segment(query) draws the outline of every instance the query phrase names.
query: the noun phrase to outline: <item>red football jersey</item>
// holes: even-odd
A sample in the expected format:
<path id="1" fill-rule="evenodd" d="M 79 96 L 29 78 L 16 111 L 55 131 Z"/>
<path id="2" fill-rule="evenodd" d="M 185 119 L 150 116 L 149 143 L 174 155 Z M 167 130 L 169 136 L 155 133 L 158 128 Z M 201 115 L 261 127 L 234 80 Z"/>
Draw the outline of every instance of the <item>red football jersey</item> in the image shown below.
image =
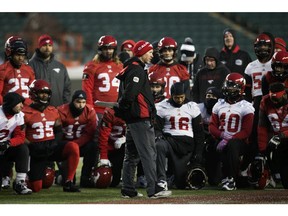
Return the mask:
<path id="1" fill-rule="evenodd" d="M 20 68 L 14 68 L 10 62 L 8 61 L 7 61 L 1 65 L 0 66 L 0 93 L 1 91 L 0 98 L 0 104 L 4 103 L 3 102 L 3 97 L 6 93 L 11 92 L 16 92 L 21 95 L 28 100 L 25 100 L 25 104 L 30 104 L 31 101 L 29 97 L 29 90 L 28 86 L 32 83 L 33 80 L 35 80 L 35 75 L 33 70 L 29 65 L 23 64 L 22 64 Z"/>
<path id="2" fill-rule="evenodd" d="M 285 137 L 288 137 L 288 104 L 285 105 L 280 107 L 281 108 L 276 108 L 273 104 L 269 96 L 270 95 L 265 95 L 262 99 L 260 105 L 259 115 L 258 132 L 258 141 L 259 151 L 263 151 L 266 149 L 268 141 L 271 135 L 276 135 L 281 133 L 285 135 Z"/>
<path id="3" fill-rule="evenodd" d="M 110 151 L 115 150 L 114 145 L 115 141 L 126 133 L 126 125 L 124 121 L 114 115 L 114 110 L 110 108 L 106 108 L 103 117 L 99 126 L 99 138 L 98 138 L 100 153 L 100 158 L 103 159 L 108 159 L 108 151 Z"/>
<path id="4" fill-rule="evenodd" d="M 92 140 L 95 134 L 97 122 L 96 124 L 96 114 L 94 109 L 92 105 L 86 104 L 86 105 L 81 115 L 75 118 L 72 115 L 69 108 L 69 104 L 65 104 L 58 107 L 57 108 L 59 112 L 61 118 L 63 130 L 63 138 L 66 140 L 72 140 L 78 144 L 80 146 L 81 146 Z"/>
<path id="5" fill-rule="evenodd" d="M 55 138 L 53 128 L 55 124 L 58 119 L 60 120 L 60 116 L 57 109 L 56 108 L 52 106 L 48 106 L 43 112 L 41 112 L 28 106 L 24 106 L 23 111 L 25 115 L 24 118 L 26 126 L 26 138 L 31 142 L 40 142 L 54 139 Z"/>
<path id="6" fill-rule="evenodd" d="M 83 73 L 82 82 L 82 88 L 87 94 L 87 104 L 93 105 L 96 100 L 108 102 L 116 102 L 118 98 L 118 94 L 120 82 L 115 76 L 123 69 L 123 64 L 117 64 L 113 61 L 101 62 L 97 63 L 90 61 L 85 65 Z M 97 113 L 97 108 L 95 105 L 95 107 Z M 105 108 L 100 107 L 103 109 Z"/>
<path id="7" fill-rule="evenodd" d="M 148 69 L 148 73 L 157 73 L 159 74 L 159 78 L 164 78 L 164 79 L 166 83 L 165 89 L 165 93 L 164 94 L 166 98 L 170 98 L 170 89 L 172 85 L 176 82 L 184 81 L 189 80 L 189 74 L 185 66 L 182 65 L 177 63 L 178 64 L 164 65 L 160 64 L 156 64 L 152 66 Z"/>

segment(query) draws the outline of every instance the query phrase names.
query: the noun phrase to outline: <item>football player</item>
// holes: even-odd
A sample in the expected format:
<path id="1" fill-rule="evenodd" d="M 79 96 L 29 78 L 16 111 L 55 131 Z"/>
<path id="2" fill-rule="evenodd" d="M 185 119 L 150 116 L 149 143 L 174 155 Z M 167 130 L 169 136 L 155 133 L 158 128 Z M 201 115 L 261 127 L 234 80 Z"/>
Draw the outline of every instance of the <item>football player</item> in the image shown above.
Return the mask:
<path id="1" fill-rule="evenodd" d="M 271 33 L 267 32 L 263 32 L 257 36 L 254 42 L 254 51 L 257 59 L 249 63 L 246 68 L 244 73 L 244 77 L 246 81 L 245 95 L 245 99 L 249 101 L 249 102 L 253 102 L 253 105 L 255 109 L 253 124 L 253 130 L 251 134 L 254 134 L 250 137 L 251 149 L 253 155 L 257 153 L 257 145 L 258 140 L 257 129 L 259 113 L 259 107 L 262 96 L 263 95 L 262 90 L 262 78 L 268 71 L 272 71 L 271 65 L 272 57 L 274 53 L 275 44 L 274 37 Z"/>
<path id="2" fill-rule="evenodd" d="M 0 104 L 4 103 L 3 102 L 3 96 L 8 92 L 16 92 L 25 98 L 25 104 L 30 104 L 31 102 L 29 95 L 29 90 L 28 86 L 35 80 L 34 72 L 32 68 L 26 64 L 28 50 L 26 42 L 20 37 L 16 36 L 12 36 L 7 39 L 5 46 L 5 56 L 6 60 L 0 67 Z"/>
<path id="3" fill-rule="evenodd" d="M 186 177 L 188 170 L 188 165 L 193 155 L 193 163 L 202 164 L 202 156 L 204 144 L 204 132 L 203 123 L 200 110 L 196 103 L 188 100 L 185 95 L 185 85 L 181 82 L 177 82 L 172 85 L 171 89 L 170 98 L 156 104 L 157 114 L 156 118 L 157 122 L 155 128 L 163 134 L 163 137 L 159 137 L 156 141 L 157 157 L 157 171 L 159 184 L 163 185 L 167 185 L 166 173 L 165 169 L 166 163 L 166 157 L 169 156 L 173 165 L 173 173 L 175 177 L 175 186 L 180 189 L 185 189 L 187 185 L 186 182 Z"/>
<path id="4" fill-rule="evenodd" d="M 100 161 L 99 166 L 104 166 L 106 165 L 112 167 L 113 179 L 109 187 L 115 187 L 119 184 L 121 177 L 124 156 L 126 137 L 125 138 L 126 130 L 126 123 L 120 118 L 115 116 L 115 111 L 111 108 L 106 108 L 102 119 L 99 126 L 99 138 L 98 138 L 100 154 Z"/>
<path id="5" fill-rule="evenodd" d="M 160 60 L 157 64 L 153 65 L 148 69 L 148 73 L 158 73 L 159 77 L 159 78 L 163 78 L 166 83 L 164 95 L 166 98 L 170 98 L 170 89 L 174 82 L 183 82 L 185 85 L 185 93 L 187 98 L 190 98 L 190 89 L 189 74 L 185 66 L 180 64 L 176 61 L 177 55 L 177 43 L 173 38 L 169 37 L 164 37 L 159 41 L 158 46 L 160 56 Z"/>
<path id="6" fill-rule="evenodd" d="M 63 131 L 63 140 L 76 143 L 79 147 L 80 157 L 83 157 L 83 164 L 81 172 L 80 185 L 82 187 L 90 187 L 90 176 L 92 168 L 96 165 L 97 157 L 98 155 L 96 142 L 93 140 L 96 129 L 97 122 L 96 121 L 96 114 L 93 106 L 86 103 L 86 93 L 82 90 L 76 90 L 73 95 L 71 102 L 57 107 L 61 118 Z M 65 169 L 59 167 L 61 173 L 65 175 Z"/>
<path id="7" fill-rule="evenodd" d="M 26 194 L 30 194 L 33 192 L 27 186 L 25 181 L 29 166 L 29 150 L 26 144 L 24 144 L 25 138 L 24 115 L 22 111 L 23 105 L 25 99 L 17 93 L 13 92 L 8 92 L 4 97 L 2 106 L 0 106 L 0 129 L 1 133 L 0 140 L 0 177 L 6 174 L 7 170 L 10 171 L 11 167 L 9 162 L 11 161 L 15 162 L 16 178 L 15 183 L 13 186 L 16 193 L 22 195 Z"/>
<path id="8" fill-rule="evenodd" d="M 245 86 L 245 79 L 240 73 L 230 73 L 225 79 L 222 90 L 225 99 L 221 99 L 214 105 L 208 129 L 213 137 L 218 140 L 216 148 L 216 151 L 220 153 L 223 165 L 222 170 L 224 178 L 221 183 L 223 190 L 236 190 L 236 184 L 235 182 L 240 169 L 240 156 L 244 156 L 247 150 L 248 139 L 251 133 L 252 129 L 254 114 L 254 109 L 251 103 L 243 99 L 243 97 Z"/>
<path id="9" fill-rule="evenodd" d="M 118 90 L 120 82 L 115 76 L 123 69 L 123 66 L 117 55 L 117 41 L 113 36 L 109 35 L 101 36 L 98 42 L 98 52 L 93 59 L 93 60 L 87 63 L 84 68 L 82 80 L 82 88 L 87 94 L 87 104 L 94 105 L 94 101 L 116 102 L 118 97 Z M 104 112 L 105 107 L 95 106 L 95 110 L 99 121 L 100 121 Z"/>
<path id="10" fill-rule="evenodd" d="M 276 169 L 279 169 L 282 184 L 285 189 L 288 189 L 288 164 L 287 155 L 288 151 L 287 144 L 288 133 L 286 121 L 287 119 L 288 97 L 283 83 L 276 82 L 271 84 L 269 90 L 269 94 L 264 96 L 260 104 L 259 116 L 258 129 L 258 147 L 262 157 L 267 156 L 269 164 L 271 166 L 271 162 L 276 163 Z"/>
<path id="11" fill-rule="evenodd" d="M 77 143 L 73 142 L 62 141 L 62 125 L 60 116 L 58 110 L 54 107 L 49 105 L 50 98 L 52 94 L 50 86 L 45 80 L 35 80 L 30 86 L 30 96 L 33 102 L 29 106 L 25 106 L 23 110 L 25 114 L 26 134 L 26 138 L 25 143 L 28 144 L 30 153 L 30 170 L 28 173 L 30 186 L 34 193 L 42 190 L 42 177 L 48 162 L 54 161 L 59 162 L 67 160 L 67 177 L 63 186 L 63 192 L 80 192 L 79 188 L 72 183 L 74 175 L 75 175 L 79 160 L 79 147 Z"/>
<path id="12" fill-rule="evenodd" d="M 288 88 L 288 52 L 284 51 L 279 51 L 274 54 L 271 61 L 271 65 L 272 71 L 268 71 L 262 78 L 262 91 L 263 95 L 267 95 L 269 92 L 269 86 L 271 83 L 280 82 L 284 83 L 285 87 Z"/>

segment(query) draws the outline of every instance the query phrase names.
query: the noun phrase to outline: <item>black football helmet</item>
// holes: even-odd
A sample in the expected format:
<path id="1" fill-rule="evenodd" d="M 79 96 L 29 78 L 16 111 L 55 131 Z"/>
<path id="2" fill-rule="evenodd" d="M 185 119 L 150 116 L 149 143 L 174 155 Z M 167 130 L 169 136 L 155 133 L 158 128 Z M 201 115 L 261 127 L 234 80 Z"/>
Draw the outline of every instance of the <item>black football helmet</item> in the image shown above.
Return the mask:
<path id="1" fill-rule="evenodd" d="M 201 189 L 202 188 L 206 185 L 207 179 L 206 173 L 205 172 L 203 168 L 199 166 L 192 166 L 187 173 L 186 182 L 189 188 L 195 190 Z"/>

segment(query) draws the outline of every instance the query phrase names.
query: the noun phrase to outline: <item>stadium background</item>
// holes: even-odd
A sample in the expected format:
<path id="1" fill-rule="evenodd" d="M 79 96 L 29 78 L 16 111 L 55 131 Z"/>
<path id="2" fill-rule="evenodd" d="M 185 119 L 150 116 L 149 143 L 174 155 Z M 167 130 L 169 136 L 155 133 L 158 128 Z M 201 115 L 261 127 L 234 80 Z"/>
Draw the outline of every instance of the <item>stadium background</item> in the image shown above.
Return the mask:
<path id="1" fill-rule="evenodd" d="M 81 79 L 84 63 L 92 59 L 97 50 L 97 42 L 100 36 L 109 34 L 114 36 L 118 42 L 118 52 L 122 42 L 127 39 L 132 39 L 136 41 L 143 39 L 151 42 L 158 41 L 165 36 L 173 37 L 178 43 L 179 47 L 186 37 L 191 37 L 196 47 L 196 51 L 203 56 L 205 48 L 212 46 L 220 50 L 223 45 L 223 30 L 228 27 L 235 29 L 237 33 L 236 40 L 242 49 L 247 51 L 251 56 L 253 60 L 256 59 L 253 48 L 253 43 L 257 35 L 264 31 L 270 32 L 276 37 L 281 37 L 288 42 L 288 25 L 285 24 L 288 19 L 288 13 L 248 12 L 215 13 L 197 12 L 139 12 L 135 13 L 129 12 L 54 12 L 32 13 L 24 12 L 10 13 L 0 12 L 0 45 L 2 45 L 4 52 L 4 44 L 8 37 L 15 34 L 23 37 L 28 43 L 29 58 L 33 53 L 37 45 L 37 40 L 40 35 L 46 33 L 51 35 L 54 40 L 54 48 L 57 58 L 67 66 L 70 77 L 72 80 L 72 89 L 81 88 Z M 3 61 L 3 51 L 0 56 Z"/>

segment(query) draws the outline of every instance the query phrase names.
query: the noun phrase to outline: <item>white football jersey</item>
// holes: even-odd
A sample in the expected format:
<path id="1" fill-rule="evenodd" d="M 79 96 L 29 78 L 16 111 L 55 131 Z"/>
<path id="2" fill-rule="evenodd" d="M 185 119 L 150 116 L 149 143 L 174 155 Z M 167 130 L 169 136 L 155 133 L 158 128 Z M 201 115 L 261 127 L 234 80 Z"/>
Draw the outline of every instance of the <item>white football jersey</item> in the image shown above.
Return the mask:
<path id="1" fill-rule="evenodd" d="M 212 112 L 218 116 L 220 124 L 219 125 L 219 130 L 225 131 L 226 132 L 231 135 L 233 135 L 237 133 L 241 130 L 243 117 L 247 115 L 248 114 L 254 114 L 255 109 L 251 103 L 245 100 L 242 100 L 234 104 L 230 104 L 228 103 L 223 99 L 219 99 L 217 103 L 213 106 Z"/>
<path id="2" fill-rule="evenodd" d="M 3 110 L 2 106 L 0 106 L 0 141 L 6 141 L 10 139 L 12 134 L 14 130 L 17 126 L 24 125 L 24 114 L 23 112 L 19 112 L 19 113 L 14 115 L 12 118 L 8 119 L 7 118 L 4 113 Z"/>
<path id="3" fill-rule="evenodd" d="M 267 61 L 269 62 L 263 63 L 259 62 L 259 60 L 258 59 L 248 64 L 245 70 L 245 74 L 246 74 L 251 77 L 252 81 L 252 89 L 251 91 L 252 97 L 261 96 L 262 94 L 262 78 L 268 71 L 272 71 L 271 64 L 271 60 Z"/>
<path id="4" fill-rule="evenodd" d="M 168 99 L 166 99 L 156 104 L 157 115 L 162 118 L 166 120 L 165 121 L 163 132 L 168 133 L 175 136 L 184 136 L 194 137 L 192 125 L 192 119 L 197 117 L 197 116 L 201 114 L 198 105 L 194 102 L 189 102 L 185 104 L 178 108 L 173 106 L 169 103 L 168 104 Z"/>

